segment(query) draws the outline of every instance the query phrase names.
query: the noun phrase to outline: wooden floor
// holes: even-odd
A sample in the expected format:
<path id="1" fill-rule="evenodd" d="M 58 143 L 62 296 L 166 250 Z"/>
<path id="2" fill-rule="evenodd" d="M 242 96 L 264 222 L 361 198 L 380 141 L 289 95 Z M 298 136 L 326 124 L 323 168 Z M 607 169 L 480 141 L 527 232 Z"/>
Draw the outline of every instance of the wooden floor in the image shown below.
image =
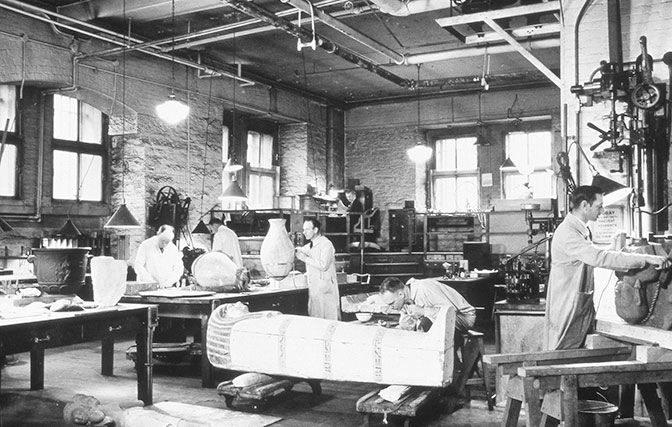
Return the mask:
<path id="1" fill-rule="evenodd" d="M 29 425 L 64 425 L 61 418 L 63 405 L 76 393 L 95 395 L 103 404 L 133 400 L 136 396 L 135 372 L 132 363 L 125 358 L 125 351 L 132 341 L 119 342 L 115 347 L 115 377 L 104 377 L 100 375 L 100 344 L 92 343 L 47 350 L 45 360 L 45 391 L 29 391 L 29 354 L 18 354 L 18 363 L 2 367 L 2 388 L 0 396 L 0 426 Z M 303 383 L 297 384 L 292 391 L 282 396 L 262 413 L 283 418 L 273 426 L 330 426 L 339 427 L 360 425 L 363 417 L 355 411 L 355 404 L 358 399 L 373 389 L 377 385 L 345 382 L 323 382 L 323 393 L 321 397 L 314 398 L 309 387 Z M 225 408 L 224 399 L 216 394 L 216 389 L 202 389 L 196 366 L 185 363 L 177 365 L 156 365 L 154 372 L 154 402 L 170 401 Z M 498 408 L 490 413 L 482 397 L 478 397 L 452 414 L 443 414 L 439 406 L 428 410 L 424 417 L 416 419 L 412 425 L 441 426 L 498 426 L 504 408 Z M 374 417 L 371 425 L 383 425 L 381 417 Z M 402 425 L 401 420 L 390 418 L 390 426 Z M 520 425 L 525 425 L 522 418 Z"/>

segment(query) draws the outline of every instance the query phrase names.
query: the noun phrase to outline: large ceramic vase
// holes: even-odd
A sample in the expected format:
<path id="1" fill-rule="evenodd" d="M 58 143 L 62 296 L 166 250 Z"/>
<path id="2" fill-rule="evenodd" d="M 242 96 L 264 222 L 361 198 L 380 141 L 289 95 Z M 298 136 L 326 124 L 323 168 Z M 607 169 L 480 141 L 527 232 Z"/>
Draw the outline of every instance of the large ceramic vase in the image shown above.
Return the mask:
<path id="1" fill-rule="evenodd" d="M 275 218 L 277 219 L 269 219 L 269 230 L 262 243 L 260 251 L 260 255 L 261 263 L 268 277 L 279 280 L 287 276 L 293 267 L 294 255 L 294 246 L 285 227 L 285 219 Z"/>
<path id="2" fill-rule="evenodd" d="M 32 248 L 33 255 L 27 259 L 34 264 L 34 269 L 40 289 L 44 292 L 50 294 L 74 294 L 84 285 L 87 265 L 87 256 L 91 248 L 87 247 L 80 248 Z"/>

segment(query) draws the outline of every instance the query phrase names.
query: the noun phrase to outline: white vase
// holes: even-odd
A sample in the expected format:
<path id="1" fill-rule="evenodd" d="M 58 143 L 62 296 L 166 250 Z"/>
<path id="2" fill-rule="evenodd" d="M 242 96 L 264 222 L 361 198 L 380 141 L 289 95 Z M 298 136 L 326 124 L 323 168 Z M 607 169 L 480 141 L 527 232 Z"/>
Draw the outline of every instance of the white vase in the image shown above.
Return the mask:
<path id="1" fill-rule="evenodd" d="M 260 251 L 260 257 L 262 266 L 269 277 L 279 280 L 287 276 L 293 267 L 294 255 L 294 246 L 285 227 L 285 219 L 276 218 L 274 219 L 269 219 L 269 230 L 262 243 Z"/>

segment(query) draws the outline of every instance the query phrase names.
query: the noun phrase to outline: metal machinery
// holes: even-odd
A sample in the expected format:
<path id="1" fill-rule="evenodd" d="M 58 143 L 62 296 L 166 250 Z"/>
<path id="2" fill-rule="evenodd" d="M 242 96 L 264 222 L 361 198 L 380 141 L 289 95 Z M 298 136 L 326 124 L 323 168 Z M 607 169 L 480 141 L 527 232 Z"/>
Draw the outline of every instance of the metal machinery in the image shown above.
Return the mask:
<path id="1" fill-rule="evenodd" d="M 669 93 L 665 83 L 655 83 L 652 74 L 654 60 L 647 50 L 647 38 L 643 36 L 639 38 L 641 53 L 634 61 L 624 62 L 622 56 L 620 15 L 620 4 L 618 0 L 609 0 L 607 4 L 609 24 L 609 61 L 602 61 L 586 83 L 572 87 L 571 91 L 578 96 L 582 107 L 591 105 L 598 100 L 610 102 L 609 128 L 604 130 L 592 123 L 587 123 L 588 127 L 598 132 L 600 137 L 599 141 L 590 147 L 591 152 L 608 142 L 603 151 L 618 153 L 618 168 L 610 172 L 626 173 L 628 186 L 631 190 L 628 206 L 629 227 L 633 243 L 623 249 L 629 252 L 665 254 L 659 244 L 650 242 L 656 237 L 670 237 L 656 235 L 657 230 L 668 230 L 668 224 L 665 185 L 655 185 L 667 181 L 670 139 L 672 135 Z M 617 313 L 629 323 L 649 325 L 665 329 L 672 329 L 672 289 L 668 290 L 668 276 L 650 267 L 642 270 L 618 274 L 620 280 L 616 286 L 616 301 Z M 668 52 L 661 58 L 672 77 L 672 52 Z"/>

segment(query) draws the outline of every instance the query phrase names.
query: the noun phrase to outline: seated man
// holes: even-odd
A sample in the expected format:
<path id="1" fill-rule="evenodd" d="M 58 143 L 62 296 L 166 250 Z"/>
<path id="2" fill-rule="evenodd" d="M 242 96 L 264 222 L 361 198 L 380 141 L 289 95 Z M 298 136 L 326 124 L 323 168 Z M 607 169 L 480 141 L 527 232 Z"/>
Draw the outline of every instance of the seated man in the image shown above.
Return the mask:
<path id="1" fill-rule="evenodd" d="M 434 279 L 409 279 L 406 284 L 396 277 L 388 277 L 381 283 L 379 295 L 370 296 L 366 303 L 373 304 L 382 304 L 401 311 L 400 325 L 408 328 L 411 322 L 409 317 L 416 320 L 415 324 L 418 329 L 427 330 L 430 324 L 424 318 L 433 321 L 440 308 L 447 305 L 453 306 L 456 311 L 455 327 L 458 332 L 465 332 L 474 326 L 476 315 L 475 308 L 468 303 L 465 298 L 454 289 Z"/>

